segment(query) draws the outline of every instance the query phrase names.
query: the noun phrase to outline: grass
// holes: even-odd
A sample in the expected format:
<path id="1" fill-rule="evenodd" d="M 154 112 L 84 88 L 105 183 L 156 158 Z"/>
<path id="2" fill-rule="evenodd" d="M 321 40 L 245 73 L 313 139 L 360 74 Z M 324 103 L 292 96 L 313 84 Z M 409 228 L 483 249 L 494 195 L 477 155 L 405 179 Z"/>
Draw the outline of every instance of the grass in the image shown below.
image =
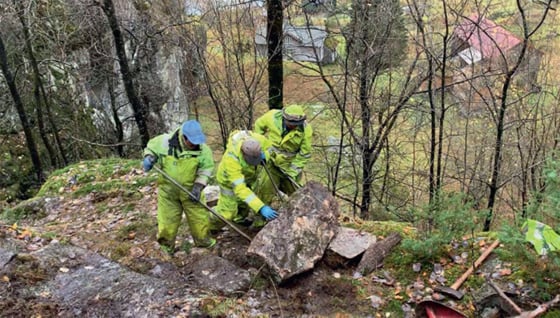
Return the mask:
<path id="1" fill-rule="evenodd" d="M 202 309 L 205 313 L 211 317 L 223 317 L 231 315 L 236 306 L 236 302 L 235 299 L 219 297 L 209 297 L 201 300 L 201 305 Z"/>

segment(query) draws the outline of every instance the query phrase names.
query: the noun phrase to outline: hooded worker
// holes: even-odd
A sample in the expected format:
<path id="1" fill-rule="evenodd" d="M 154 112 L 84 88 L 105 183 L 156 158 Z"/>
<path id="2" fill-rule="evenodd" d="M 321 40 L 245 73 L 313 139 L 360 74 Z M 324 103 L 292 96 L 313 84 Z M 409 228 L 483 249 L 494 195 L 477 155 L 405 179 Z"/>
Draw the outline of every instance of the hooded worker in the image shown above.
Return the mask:
<path id="1" fill-rule="evenodd" d="M 275 184 L 281 192 L 288 194 L 292 194 L 299 185 L 303 169 L 311 157 L 311 141 L 313 132 L 312 128 L 306 121 L 306 115 L 302 106 L 295 104 L 287 107 L 282 110 L 273 109 L 267 112 L 255 121 L 255 132 L 264 135 L 272 144 L 270 151 L 271 158 L 269 167 L 270 175 L 259 180 L 259 194 L 265 202 L 270 202 L 276 193 Z"/>
<path id="2" fill-rule="evenodd" d="M 218 213 L 228 220 L 238 222 L 245 218 L 244 212 L 239 213 L 242 209 L 250 208 L 255 214 L 258 213 L 267 220 L 271 220 L 277 217 L 277 212 L 265 203 L 254 193 L 252 188 L 262 168 L 262 164 L 268 159 L 268 154 L 266 150 L 269 146 L 269 141 L 263 136 L 246 130 L 231 132 L 223 157 L 217 169 L 216 178 L 220 188 L 220 192 L 216 209 Z M 211 228 L 216 229 L 223 227 L 222 222 L 216 221 Z"/>
<path id="3" fill-rule="evenodd" d="M 157 239 L 159 244 L 170 253 L 174 251 L 177 232 L 181 222 L 183 213 L 185 213 L 187 223 L 196 246 L 201 247 L 212 247 L 217 241 L 209 236 L 209 220 L 208 213 L 199 201 L 204 199 L 201 191 L 206 186 L 214 168 L 214 163 L 211 150 L 205 143 L 206 138 L 198 121 L 194 120 L 188 120 L 172 133 L 159 135 L 151 139 L 144 150 L 143 168 L 146 172 L 151 170 L 154 164 L 158 164 L 163 172 L 190 191 L 191 195 L 186 193 L 161 174 L 158 179 L 158 209 L 157 214 L 158 228 Z"/>

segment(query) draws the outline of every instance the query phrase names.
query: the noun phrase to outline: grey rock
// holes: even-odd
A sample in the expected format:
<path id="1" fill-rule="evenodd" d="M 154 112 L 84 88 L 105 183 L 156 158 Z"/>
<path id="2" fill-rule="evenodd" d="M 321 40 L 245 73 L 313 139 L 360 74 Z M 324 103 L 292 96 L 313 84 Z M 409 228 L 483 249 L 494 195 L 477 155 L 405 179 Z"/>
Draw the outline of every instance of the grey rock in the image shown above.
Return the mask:
<path id="1" fill-rule="evenodd" d="M 376 242 L 376 237 L 366 232 L 360 231 L 355 229 L 344 227 L 339 227 L 337 234 L 333 239 L 329 245 L 328 249 L 347 259 L 352 259 L 363 253 L 372 244 Z"/>
<path id="2" fill-rule="evenodd" d="M 280 216 L 266 225 L 253 239 L 247 251 L 248 255 L 254 255 L 261 258 L 267 264 L 277 280 L 281 282 L 293 276 L 312 269 L 317 261 L 322 258 L 328 245 L 335 236 L 338 229 L 338 204 L 334 197 L 321 184 L 310 181 L 307 185 L 295 192 L 287 203 L 279 209 Z"/>
<path id="3" fill-rule="evenodd" d="M 193 263 L 191 267 L 192 271 L 191 277 L 193 281 L 198 287 L 214 291 L 226 295 L 232 295 L 236 293 L 243 292 L 249 288 L 251 280 L 251 276 L 248 271 L 241 268 L 229 261 L 220 257 L 213 255 L 206 255 Z"/>

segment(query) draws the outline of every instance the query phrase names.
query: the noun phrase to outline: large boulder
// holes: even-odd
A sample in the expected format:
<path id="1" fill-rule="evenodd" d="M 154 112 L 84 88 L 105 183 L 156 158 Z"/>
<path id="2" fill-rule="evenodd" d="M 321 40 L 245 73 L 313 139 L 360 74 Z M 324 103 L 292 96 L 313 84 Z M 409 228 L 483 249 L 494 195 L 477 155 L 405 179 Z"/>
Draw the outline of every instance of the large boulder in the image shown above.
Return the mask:
<path id="1" fill-rule="evenodd" d="M 327 189 L 315 182 L 309 182 L 306 186 L 300 189 L 293 194 L 287 203 L 278 210 L 280 216 L 275 220 L 270 222 L 254 237 L 247 251 L 248 255 L 255 255 L 261 258 L 268 266 L 279 282 L 285 281 L 289 278 L 313 268 L 316 262 L 321 259 L 328 245 L 337 233 L 339 211 L 337 202 Z"/>

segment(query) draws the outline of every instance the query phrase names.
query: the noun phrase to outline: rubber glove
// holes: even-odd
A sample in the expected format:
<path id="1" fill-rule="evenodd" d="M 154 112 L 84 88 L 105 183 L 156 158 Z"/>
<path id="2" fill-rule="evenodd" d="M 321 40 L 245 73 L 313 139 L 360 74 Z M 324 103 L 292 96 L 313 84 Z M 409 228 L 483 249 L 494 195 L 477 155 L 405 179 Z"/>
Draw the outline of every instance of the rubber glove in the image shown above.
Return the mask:
<path id="1" fill-rule="evenodd" d="M 191 193 L 192 195 L 190 198 L 190 200 L 196 202 L 200 201 L 201 193 L 201 192 L 204 187 L 205 186 L 199 183 L 194 183 Z"/>
<path id="2" fill-rule="evenodd" d="M 144 158 L 143 163 L 143 168 L 145 172 L 147 172 L 151 170 L 156 160 L 155 160 L 154 156 L 150 155 L 146 155 Z"/>
<path id="3" fill-rule="evenodd" d="M 264 152 L 262 150 L 261 153 L 261 158 L 262 162 L 260 163 L 265 164 L 266 162 L 266 157 Z"/>
<path id="4" fill-rule="evenodd" d="M 268 205 L 264 205 L 259 211 L 260 214 L 268 221 L 275 219 L 278 215 L 276 211 L 269 206 Z"/>

